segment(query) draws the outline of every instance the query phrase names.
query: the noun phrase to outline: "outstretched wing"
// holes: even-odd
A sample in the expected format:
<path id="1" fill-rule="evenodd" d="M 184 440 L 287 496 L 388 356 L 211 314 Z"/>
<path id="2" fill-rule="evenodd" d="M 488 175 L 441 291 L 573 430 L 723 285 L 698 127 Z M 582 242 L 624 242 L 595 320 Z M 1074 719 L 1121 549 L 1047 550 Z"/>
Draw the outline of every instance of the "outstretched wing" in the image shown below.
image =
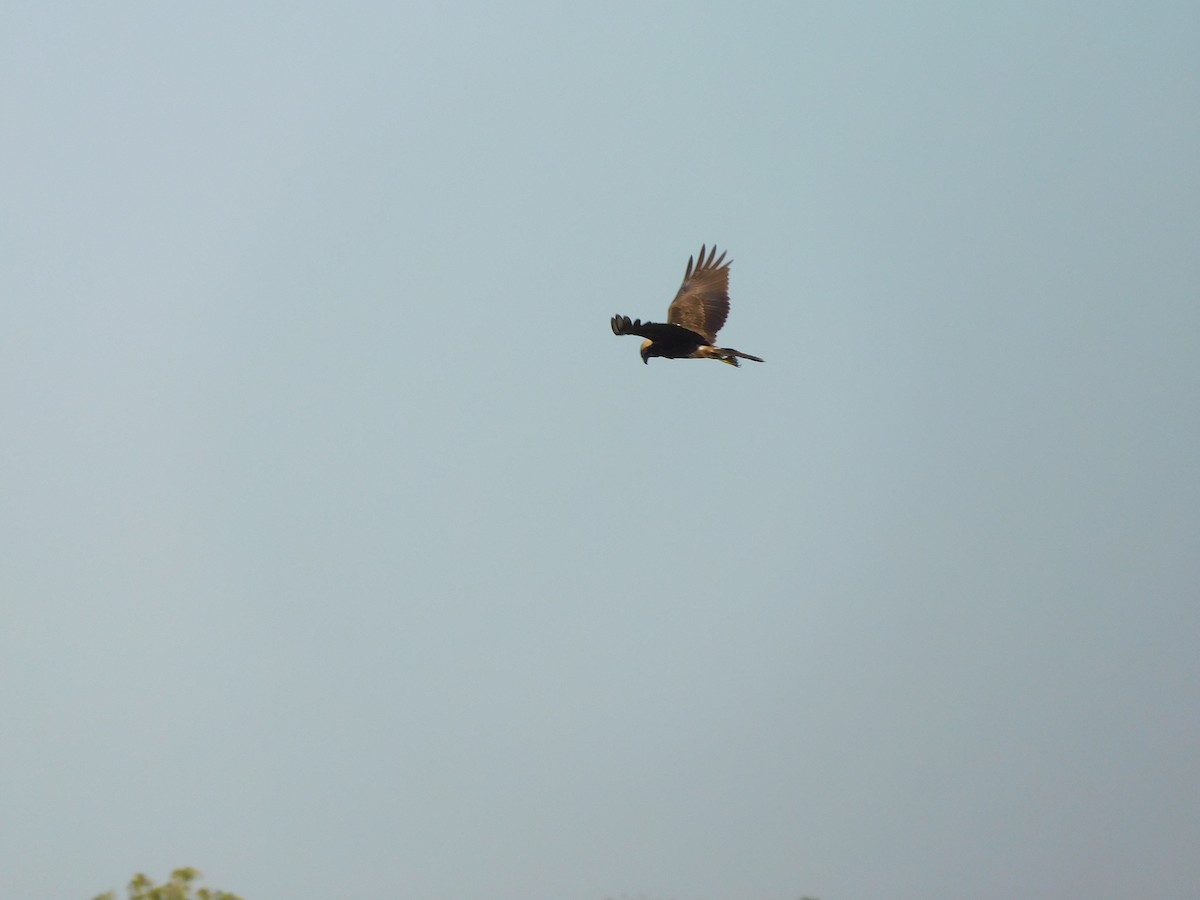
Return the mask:
<path id="1" fill-rule="evenodd" d="M 690 256 L 682 285 L 668 309 L 668 322 L 690 330 L 704 337 L 707 344 L 713 344 L 717 334 L 727 319 L 729 308 L 728 286 L 730 261 L 724 263 L 725 253 L 716 258 L 717 251 L 715 245 L 705 259 L 706 247 L 702 246 L 696 264 Z"/>
<path id="2" fill-rule="evenodd" d="M 617 335 L 636 335 L 667 346 L 678 344 L 697 344 L 704 343 L 705 339 L 702 335 L 680 325 L 648 322 L 644 323 L 639 320 L 632 320 L 627 316 L 616 315 L 611 321 L 613 333 Z"/>

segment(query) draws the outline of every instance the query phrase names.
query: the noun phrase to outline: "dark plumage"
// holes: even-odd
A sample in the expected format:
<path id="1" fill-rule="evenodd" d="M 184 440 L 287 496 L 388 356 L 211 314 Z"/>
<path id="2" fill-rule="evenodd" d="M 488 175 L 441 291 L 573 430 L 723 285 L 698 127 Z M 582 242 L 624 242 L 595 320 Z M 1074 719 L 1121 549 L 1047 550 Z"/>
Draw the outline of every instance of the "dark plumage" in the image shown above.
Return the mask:
<path id="1" fill-rule="evenodd" d="M 697 262 L 690 257 L 681 287 L 668 309 L 667 324 L 646 322 L 619 315 L 614 316 L 611 323 L 615 335 L 633 334 L 646 339 L 641 346 L 641 356 L 645 364 L 651 356 L 670 358 L 711 358 L 735 366 L 739 365 L 738 358 L 764 362 L 760 358 L 731 349 L 713 346 L 718 332 L 726 321 L 729 310 L 728 286 L 730 261 L 726 263 L 724 251 L 718 258 L 716 246 L 706 255 L 706 247 L 702 246 Z"/>

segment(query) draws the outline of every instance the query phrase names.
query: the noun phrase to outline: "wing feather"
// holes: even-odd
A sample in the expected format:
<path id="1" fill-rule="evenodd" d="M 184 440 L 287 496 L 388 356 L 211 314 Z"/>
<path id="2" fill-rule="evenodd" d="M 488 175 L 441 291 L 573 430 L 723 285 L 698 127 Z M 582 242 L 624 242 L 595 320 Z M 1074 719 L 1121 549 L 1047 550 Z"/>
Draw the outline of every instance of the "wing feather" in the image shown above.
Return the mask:
<path id="1" fill-rule="evenodd" d="M 703 245 L 695 260 L 690 256 L 681 287 L 668 309 L 668 323 L 682 327 L 702 336 L 707 344 L 713 344 L 718 333 L 728 317 L 729 307 L 728 285 L 729 281 L 729 270 L 732 260 L 725 262 L 725 251 L 718 256 L 715 244 L 706 256 L 707 247 Z"/>
<path id="2" fill-rule="evenodd" d="M 646 322 L 644 323 L 639 320 L 632 320 L 627 316 L 616 315 L 611 321 L 613 333 L 617 335 L 636 335 L 667 346 L 704 343 L 704 337 L 698 333 L 677 324 L 670 324 Z"/>

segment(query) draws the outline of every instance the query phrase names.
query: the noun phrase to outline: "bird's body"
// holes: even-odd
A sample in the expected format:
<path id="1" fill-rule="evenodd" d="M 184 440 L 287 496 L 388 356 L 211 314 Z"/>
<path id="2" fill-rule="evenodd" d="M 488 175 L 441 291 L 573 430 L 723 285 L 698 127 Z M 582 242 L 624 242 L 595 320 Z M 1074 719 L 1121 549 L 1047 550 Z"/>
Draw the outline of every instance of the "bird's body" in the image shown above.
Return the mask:
<path id="1" fill-rule="evenodd" d="M 652 356 L 674 359 L 683 358 L 711 358 L 735 366 L 739 365 L 738 358 L 761 362 L 760 358 L 731 349 L 714 347 L 717 334 L 725 322 L 729 311 L 728 283 L 730 262 L 725 262 L 725 252 L 717 258 L 715 245 L 707 255 L 703 245 L 697 260 L 690 258 L 681 287 L 668 309 L 667 323 L 643 322 L 619 315 L 612 317 L 612 329 L 615 335 L 634 334 L 646 339 L 640 348 L 644 364 Z"/>

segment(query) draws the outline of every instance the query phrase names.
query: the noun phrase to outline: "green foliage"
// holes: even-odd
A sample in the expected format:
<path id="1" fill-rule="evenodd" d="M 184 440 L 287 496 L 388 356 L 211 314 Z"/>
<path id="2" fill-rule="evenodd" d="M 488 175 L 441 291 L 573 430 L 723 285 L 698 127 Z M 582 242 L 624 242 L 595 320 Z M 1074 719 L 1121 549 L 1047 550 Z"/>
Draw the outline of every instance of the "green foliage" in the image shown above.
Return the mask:
<path id="1" fill-rule="evenodd" d="M 141 873 L 136 874 L 128 885 L 128 900 L 242 900 L 236 895 L 229 892 L 194 886 L 193 882 L 201 877 L 201 872 L 189 867 L 175 869 L 171 874 L 169 881 L 157 885 L 151 878 Z M 112 891 L 95 897 L 95 900 L 117 900 L 116 893 Z"/>

